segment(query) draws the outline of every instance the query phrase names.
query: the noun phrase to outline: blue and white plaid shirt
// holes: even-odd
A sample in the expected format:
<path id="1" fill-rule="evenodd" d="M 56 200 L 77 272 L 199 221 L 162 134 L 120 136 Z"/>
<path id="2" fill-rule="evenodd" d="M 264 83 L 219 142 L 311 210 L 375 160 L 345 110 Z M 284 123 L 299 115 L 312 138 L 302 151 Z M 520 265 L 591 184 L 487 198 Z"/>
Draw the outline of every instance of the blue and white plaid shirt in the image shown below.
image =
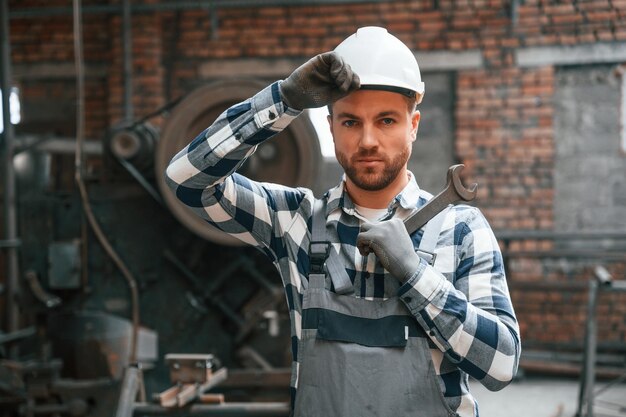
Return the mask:
<path id="1" fill-rule="evenodd" d="M 519 329 L 508 291 L 501 253 L 490 226 L 478 209 L 462 204 L 448 211 L 436 248 L 436 262 L 433 267 L 423 261 L 413 277 L 403 285 L 380 266 L 373 253 L 365 257 L 361 256 L 355 245 L 360 224 L 365 221 L 357 212 L 342 183 L 327 193 L 326 221 L 336 229 L 339 241 L 333 242 L 355 287 L 355 296 L 375 300 L 399 296 L 430 337 L 432 359 L 442 393 L 449 406 L 462 417 L 478 415 L 476 403 L 468 388 L 468 374 L 492 390 L 501 389 L 509 383 L 516 372 L 520 353 Z M 310 190 L 253 181 L 234 172 L 258 145 L 285 128 L 299 113 L 282 103 L 277 81 L 249 99 L 228 109 L 218 119 L 172 159 L 166 173 L 168 183 L 181 201 L 214 226 L 239 239 L 260 249 L 271 259 L 281 275 L 290 312 L 293 360 L 292 387 L 294 394 L 298 384 L 298 344 L 301 334 L 302 297 L 308 282 L 309 262 L 308 251 L 311 232 L 311 217 L 314 195 Z M 388 216 L 404 219 L 433 196 L 420 189 L 412 176 L 408 184 L 390 204 Z M 416 249 L 421 238 L 421 230 L 412 236 Z"/>

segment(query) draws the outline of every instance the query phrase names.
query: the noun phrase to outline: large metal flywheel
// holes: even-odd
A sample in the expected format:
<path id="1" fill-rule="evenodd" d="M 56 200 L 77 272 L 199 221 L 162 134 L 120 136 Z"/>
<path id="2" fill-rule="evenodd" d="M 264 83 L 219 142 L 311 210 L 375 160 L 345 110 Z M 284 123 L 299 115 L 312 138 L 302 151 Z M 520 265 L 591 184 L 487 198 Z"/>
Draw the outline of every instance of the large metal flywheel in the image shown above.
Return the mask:
<path id="1" fill-rule="evenodd" d="M 261 81 L 247 79 L 222 81 L 200 87 L 191 93 L 174 108 L 165 123 L 155 155 L 156 178 L 165 202 L 176 218 L 191 231 L 208 240 L 227 245 L 243 245 L 240 241 L 231 237 L 211 226 L 181 203 L 165 183 L 164 172 L 171 158 L 209 125 L 227 108 L 252 96 L 267 85 Z M 270 140 L 263 143 L 238 172 L 256 181 L 272 182 L 290 186 L 299 186 L 312 188 L 317 180 L 322 158 L 316 133 L 308 118 L 299 116 L 285 130 Z"/>

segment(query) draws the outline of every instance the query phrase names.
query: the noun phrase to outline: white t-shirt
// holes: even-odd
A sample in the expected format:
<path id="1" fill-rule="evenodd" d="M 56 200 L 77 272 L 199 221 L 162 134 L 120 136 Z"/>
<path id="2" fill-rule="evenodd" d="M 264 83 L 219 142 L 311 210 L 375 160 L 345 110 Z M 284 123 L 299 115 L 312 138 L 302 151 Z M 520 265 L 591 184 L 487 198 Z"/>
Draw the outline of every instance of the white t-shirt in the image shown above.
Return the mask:
<path id="1" fill-rule="evenodd" d="M 358 214 L 366 220 L 371 223 L 377 222 L 384 216 L 388 213 L 387 208 L 379 209 L 375 209 L 359 206 L 355 204 L 355 207 Z"/>

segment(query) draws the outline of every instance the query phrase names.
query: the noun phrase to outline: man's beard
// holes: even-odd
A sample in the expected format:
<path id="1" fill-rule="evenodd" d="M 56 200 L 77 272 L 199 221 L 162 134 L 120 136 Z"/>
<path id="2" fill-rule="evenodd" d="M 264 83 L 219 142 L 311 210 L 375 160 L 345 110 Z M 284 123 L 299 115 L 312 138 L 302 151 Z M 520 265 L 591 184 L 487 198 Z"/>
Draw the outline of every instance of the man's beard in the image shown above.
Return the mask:
<path id="1" fill-rule="evenodd" d="M 405 166 L 410 156 L 410 148 L 407 146 L 403 151 L 392 159 L 379 155 L 374 152 L 362 152 L 352 155 L 349 162 L 347 155 L 337 152 L 336 156 L 339 163 L 343 168 L 348 178 L 358 187 L 367 191 L 378 191 L 384 189 L 394 181 Z M 365 168 L 359 173 L 356 167 L 356 160 L 364 157 L 374 157 L 379 158 L 383 161 L 384 167 L 382 172 L 378 173 L 372 168 Z"/>

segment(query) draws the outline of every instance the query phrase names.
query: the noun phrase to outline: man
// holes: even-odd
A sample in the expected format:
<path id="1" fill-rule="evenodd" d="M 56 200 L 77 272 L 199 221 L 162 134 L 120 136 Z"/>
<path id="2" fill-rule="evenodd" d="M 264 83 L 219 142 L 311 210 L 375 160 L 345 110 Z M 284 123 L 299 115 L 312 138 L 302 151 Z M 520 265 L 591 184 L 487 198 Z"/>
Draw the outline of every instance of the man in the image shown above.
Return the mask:
<path id="1" fill-rule="evenodd" d="M 409 48 L 383 28 L 365 27 L 345 40 L 332 52 L 321 54 L 308 61 L 283 81 L 276 82 L 249 99 L 230 108 L 174 158 L 167 169 L 167 180 L 179 198 L 214 226 L 259 248 L 273 261 L 282 278 L 291 315 L 293 362 L 291 388 L 295 416 L 477 416 L 479 410 L 468 388 L 468 374 L 493 391 L 508 385 L 516 372 L 520 351 L 519 330 L 508 292 L 500 251 L 491 229 L 478 209 L 462 205 L 449 208 L 418 231 L 409 236 L 402 221 L 433 196 L 419 188 L 407 165 L 421 116 L 415 108 L 425 93 L 417 62 Z M 342 182 L 317 201 L 310 190 L 255 182 L 234 172 L 258 145 L 286 127 L 303 109 L 328 105 L 337 159 L 346 172 Z"/>

